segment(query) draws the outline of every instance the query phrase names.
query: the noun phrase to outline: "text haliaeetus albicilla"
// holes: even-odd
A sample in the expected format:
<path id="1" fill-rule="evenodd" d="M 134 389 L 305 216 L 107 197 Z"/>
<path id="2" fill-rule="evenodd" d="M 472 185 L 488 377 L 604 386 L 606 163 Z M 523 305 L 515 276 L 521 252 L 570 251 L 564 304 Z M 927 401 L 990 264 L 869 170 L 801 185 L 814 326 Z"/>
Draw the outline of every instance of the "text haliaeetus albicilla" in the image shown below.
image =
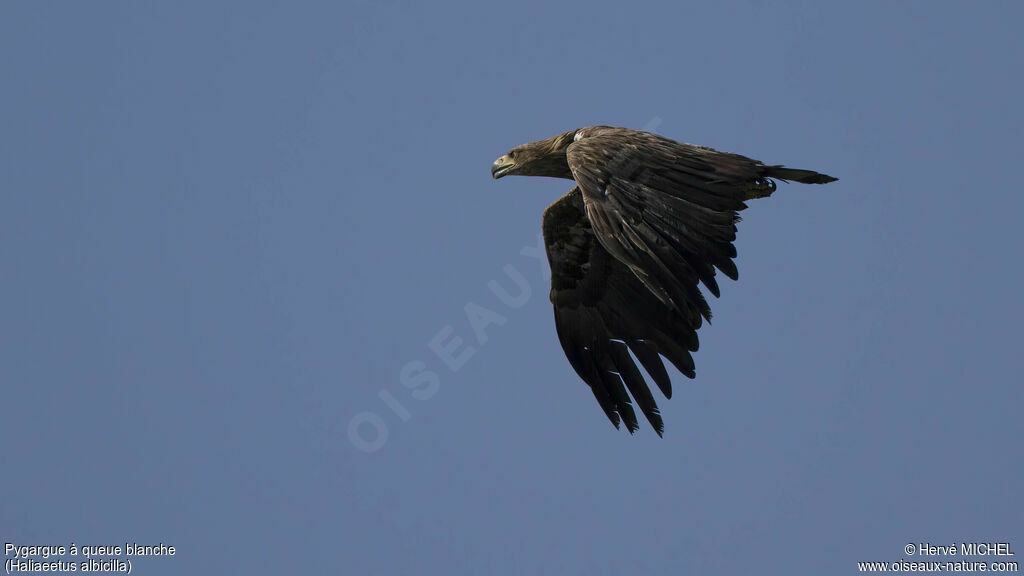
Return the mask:
<path id="1" fill-rule="evenodd" d="M 590 387 L 602 409 L 617 428 L 621 419 L 631 433 L 639 427 L 632 403 L 637 405 L 660 436 L 663 432 L 663 422 L 653 397 L 633 358 L 637 358 L 667 398 L 671 396 L 671 381 L 659 355 L 668 358 L 686 377 L 696 377 L 691 352 L 698 350 L 697 328 L 711 317 L 710 307 L 697 285 L 699 281 L 718 298 L 716 269 L 736 281 L 735 251 L 736 224 L 747 200 L 768 196 L 777 189 L 773 179 L 813 184 L 829 183 L 837 179 L 814 171 L 771 166 L 743 156 L 674 141 L 654 134 L 625 128 L 593 126 L 567 132 L 545 140 L 517 146 L 492 163 L 493 178 L 509 175 L 547 176 L 573 179 L 578 185 L 544 211 L 542 230 L 552 274 L 551 298 L 559 340 L 574 370 Z"/>

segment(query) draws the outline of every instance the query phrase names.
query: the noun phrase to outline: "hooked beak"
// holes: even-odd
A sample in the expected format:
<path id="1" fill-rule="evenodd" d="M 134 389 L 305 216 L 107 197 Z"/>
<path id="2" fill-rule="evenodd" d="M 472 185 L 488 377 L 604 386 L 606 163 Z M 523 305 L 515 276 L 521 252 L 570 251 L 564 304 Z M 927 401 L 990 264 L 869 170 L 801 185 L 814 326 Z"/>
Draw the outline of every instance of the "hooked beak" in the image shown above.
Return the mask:
<path id="1" fill-rule="evenodd" d="M 515 167 L 515 162 L 506 154 L 497 159 L 492 165 L 491 171 L 493 179 L 498 179 L 507 174 Z"/>

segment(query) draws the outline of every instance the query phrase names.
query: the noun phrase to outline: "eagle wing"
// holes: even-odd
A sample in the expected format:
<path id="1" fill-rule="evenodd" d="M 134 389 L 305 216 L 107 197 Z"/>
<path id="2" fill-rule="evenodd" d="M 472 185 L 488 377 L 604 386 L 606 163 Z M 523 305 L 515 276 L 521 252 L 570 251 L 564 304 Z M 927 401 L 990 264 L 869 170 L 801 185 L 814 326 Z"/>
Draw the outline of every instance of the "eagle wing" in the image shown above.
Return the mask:
<path id="1" fill-rule="evenodd" d="M 717 268 L 735 281 L 739 274 L 734 263 L 737 213 L 747 207 L 743 200 L 770 195 L 776 184 L 763 175 L 772 168 L 740 155 L 720 152 L 709 148 L 680 143 L 649 133 L 620 128 L 592 127 L 581 129 L 567 149 L 568 164 L 582 192 L 587 214 L 599 241 L 616 259 L 626 265 L 663 304 L 679 312 L 688 328 L 694 330 L 700 327 L 702 318 L 711 320 L 710 306 L 698 287 L 700 281 L 717 297 L 720 293 L 715 277 Z"/>
<path id="2" fill-rule="evenodd" d="M 598 239 L 589 219 L 583 192 L 577 187 L 549 207 L 543 215 L 543 233 L 552 275 L 551 299 L 553 306 L 558 337 L 566 355 L 577 374 L 589 385 L 602 409 L 617 428 L 622 420 L 631 433 L 639 427 L 630 396 L 660 436 L 663 432 L 663 422 L 649 387 L 633 359 L 637 358 L 667 398 L 671 396 L 671 381 L 659 354 L 665 356 L 683 373 L 692 379 L 695 375 L 691 353 L 699 348 L 695 326 L 658 297 L 622 262 L 610 254 Z"/>

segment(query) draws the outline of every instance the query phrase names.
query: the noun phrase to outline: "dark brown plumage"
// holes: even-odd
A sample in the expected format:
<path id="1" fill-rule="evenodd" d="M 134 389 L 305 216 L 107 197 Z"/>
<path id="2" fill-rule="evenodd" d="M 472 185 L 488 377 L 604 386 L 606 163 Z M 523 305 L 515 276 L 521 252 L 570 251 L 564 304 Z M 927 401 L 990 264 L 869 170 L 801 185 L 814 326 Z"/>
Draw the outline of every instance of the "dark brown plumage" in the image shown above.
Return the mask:
<path id="1" fill-rule="evenodd" d="M 667 398 L 671 396 L 671 382 L 661 358 L 665 357 L 687 377 L 696 377 L 691 353 L 698 349 L 697 329 L 711 317 L 710 306 L 697 285 L 701 282 L 712 295 L 719 297 L 716 270 L 736 281 L 735 251 L 736 224 L 747 200 L 768 196 L 776 190 L 776 180 L 823 184 L 837 179 L 812 171 L 766 165 L 741 155 L 720 152 L 706 147 L 679 143 L 657 135 L 631 129 L 596 126 L 567 132 L 546 140 L 518 146 L 491 165 L 494 178 L 510 175 L 551 176 L 576 180 L 577 186 L 545 210 L 542 231 L 552 272 L 551 298 L 560 342 L 574 370 L 588 384 L 602 409 L 617 428 L 621 420 L 632 434 L 638 427 L 634 403 L 661 436 L 664 427 L 657 405 L 633 358 L 637 359 Z"/>

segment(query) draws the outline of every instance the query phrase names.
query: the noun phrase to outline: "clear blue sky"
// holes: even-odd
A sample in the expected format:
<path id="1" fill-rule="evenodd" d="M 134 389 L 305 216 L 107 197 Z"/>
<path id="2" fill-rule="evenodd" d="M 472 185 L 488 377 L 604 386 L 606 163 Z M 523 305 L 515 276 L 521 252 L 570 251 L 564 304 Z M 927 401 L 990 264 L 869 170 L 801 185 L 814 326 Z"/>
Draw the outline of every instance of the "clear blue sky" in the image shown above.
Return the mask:
<path id="1" fill-rule="evenodd" d="M 303 3 L 6 3 L 0 10 L 0 439 L 0 540 L 26 544 L 172 543 L 177 556 L 137 561 L 138 574 L 855 574 L 857 560 L 900 560 L 907 542 L 1009 541 L 1024 553 L 1021 262 L 1022 6 L 1015 2 L 795 3 L 471 3 L 449 5 L 386 1 Z M 489 177 L 490 162 L 514 145 L 590 124 L 653 127 L 666 136 L 840 177 L 828 186 L 787 185 L 745 211 L 738 241 L 740 280 L 723 284 L 713 326 L 702 329 L 695 382 L 675 375 L 676 395 L 660 402 L 667 423 L 664 440 L 645 427 L 635 437 L 613 429 L 570 367 L 557 341 L 541 265 L 532 255 L 544 207 L 570 188 L 564 180 Z M 477 335 L 465 317 L 468 304 L 500 314 L 503 323 Z M 524 278 L 530 295 L 510 305 L 496 296 L 489 281 L 516 293 L 506 267 Z M 454 370 L 430 348 L 435 337 L 467 355 Z"/>

